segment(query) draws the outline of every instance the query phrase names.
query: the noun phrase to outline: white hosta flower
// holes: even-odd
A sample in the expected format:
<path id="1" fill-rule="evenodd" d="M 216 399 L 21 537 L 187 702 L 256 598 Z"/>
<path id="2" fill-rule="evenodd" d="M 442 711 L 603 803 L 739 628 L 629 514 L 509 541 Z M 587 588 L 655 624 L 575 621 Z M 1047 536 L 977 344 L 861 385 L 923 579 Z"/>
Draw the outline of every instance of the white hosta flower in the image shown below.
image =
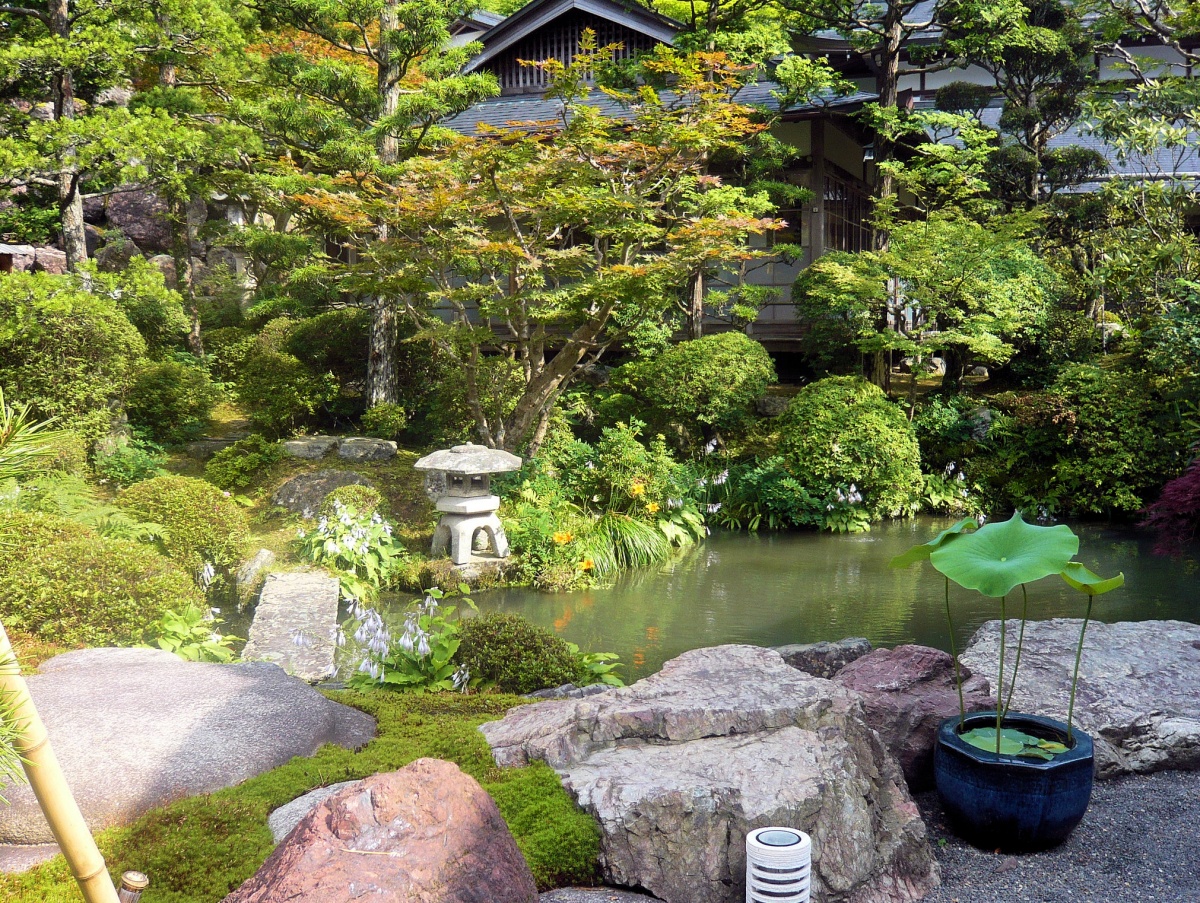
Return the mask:
<path id="1" fill-rule="evenodd" d="M 426 634 L 422 633 L 420 636 L 416 652 L 419 657 L 424 658 L 429 656 L 431 651 Z"/>
<path id="2" fill-rule="evenodd" d="M 713 485 L 719 486 L 725 484 L 729 476 L 729 470 L 725 469 L 713 478 Z"/>
<path id="3" fill-rule="evenodd" d="M 198 577 L 199 582 L 202 588 L 207 590 L 215 576 L 215 568 L 213 564 L 206 561 L 200 570 Z"/>

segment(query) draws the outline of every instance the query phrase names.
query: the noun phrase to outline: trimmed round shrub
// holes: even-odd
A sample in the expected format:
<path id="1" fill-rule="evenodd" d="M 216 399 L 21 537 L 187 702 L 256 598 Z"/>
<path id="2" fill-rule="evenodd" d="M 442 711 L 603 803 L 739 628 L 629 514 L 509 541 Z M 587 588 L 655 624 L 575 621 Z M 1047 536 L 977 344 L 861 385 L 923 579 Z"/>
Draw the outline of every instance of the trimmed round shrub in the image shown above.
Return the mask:
<path id="1" fill-rule="evenodd" d="M 475 618 L 462 620 L 460 628 L 460 644 L 456 658 L 469 669 L 471 676 L 493 684 L 502 691 L 523 694 L 576 681 L 578 674 L 578 663 L 568 644 L 562 639 L 514 614 L 490 613 Z"/>
<path id="2" fill-rule="evenodd" d="M 113 419 L 113 406 L 122 404 L 146 348 L 141 336 L 112 299 L 82 291 L 69 277 L 13 273 L 0 278 L 0 385 L 4 385 L 7 402 L 29 405 L 35 419 L 59 418 L 55 426 L 72 430 L 91 442 L 107 434 Z"/>
<path id="3" fill-rule="evenodd" d="M 178 476 L 162 476 L 140 482 L 123 491 L 115 502 L 142 520 L 161 525 L 169 533 L 163 544 L 168 556 L 195 574 L 207 562 L 219 569 L 230 569 L 240 562 L 248 533 L 247 522 L 242 510 L 220 490 L 204 480 Z"/>
<path id="4" fill-rule="evenodd" d="M 79 644 L 99 645 L 127 642 L 170 609 L 180 610 L 187 605 L 204 606 L 204 599 L 187 572 L 149 546 L 133 542 L 100 537 L 88 528 L 45 515 L 18 515 L 23 533 L 20 544 L 7 548 L 0 567 L 0 617 L 7 626 L 34 634 L 46 641 L 70 645 Z"/>
<path id="5" fill-rule="evenodd" d="M 327 517 L 333 515 L 337 502 L 352 508 L 360 515 L 367 515 L 377 513 L 386 514 L 388 506 L 385 499 L 376 489 L 363 485 L 354 484 L 339 487 L 328 494 L 319 506 L 318 515 Z"/>
<path id="6" fill-rule="evenodd" d="M 203 434 L 208 425 L 210 414 L 219 397 L 219 393 L 206 370 L 197 363 L 192 364 L 171 360 L 149 363 L 140 369 L 128 396 L 127 413 L 131 424 L 144 428 L 155 441 L 167 443 L 180 443 L 192 440 Z"/>
<path id="7" fill-rule="evenodd" d="M 311 420 L 318 410 L 337 397 L 338 389 L 336 379 L 330 374 L 314 375 L 294 356 L 256 346 L 241 365 L 236 388 L 238 398 L 252 423 L 272 435 L 284 435 Z"/>
<path id="8" fill-rule="evenodd" d="M 779 449 L 786 468 L 809 493 L 819 498 L 854 485 L 863 497 L 863 506 L 871 517 L 907 514 L 920 497 L 923 485 L 918 444 L 913 429 L 902 409 L 888 399 L 881 389 L 859 377 L 830 377 L 805 386 L 793 399 L 779 421 L 781 435 Z"/>
<path id="9" fill-rule="evenodd" d="M 407 424 L 407 415 L 403 406 L 397 404 L 385 403 L 370 408 L 363 413 L 361 420 L 362 427 L 366 435 L 376 438 L 388 440 L 395 440 L 401 435 Z"/>
<path id="10" fill-rule="evenodd" d="M 760 343 L 739 332 L 726 332 L 674 345 L 650 361 L 634 363 L 619 369 L 614 378 L 615 387 L 644 400 L 654 409 L 655 418 L 693 433 L 706 429 L 728 432 L 741 428 L 751 419 L 756 401 L 776 379 L 774 365 L 768 353 Z"/>
<path id="11" fill-rule="evenodd" d="M 84 525 L 59 517 L 43 513 L 16 509 L 5 509 L 0 524 L 0 580 L 4 577 L 14 562 L 18 562 L 29 552 L 39 547 L 68 539 L 87 537 L 95 535 L 92 529 Z"/>
<path id="12" fill-rule="evenodd" d="M 253 434 L 216 453 L 207 463 L 204 471 L 205 479 L 223 489 L 244 489 L 266 476 L 283 457 L 283 451 L 279 445 L 258 434 Z"/>

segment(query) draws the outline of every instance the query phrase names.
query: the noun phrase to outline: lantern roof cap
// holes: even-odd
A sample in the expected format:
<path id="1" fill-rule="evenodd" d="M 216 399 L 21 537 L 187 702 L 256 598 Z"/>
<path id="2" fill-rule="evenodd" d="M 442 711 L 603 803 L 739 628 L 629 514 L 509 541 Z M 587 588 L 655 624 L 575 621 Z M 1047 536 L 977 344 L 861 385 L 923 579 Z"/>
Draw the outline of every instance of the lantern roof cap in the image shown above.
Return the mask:
<path id="1" fill-rule="evenodd" d="M 421 458 L 413 465 L 415 469 L 474 475 L 506 472 L 518 470 L 523 462 L 521 458 L 503 450 L 490 448 L 477 444 L 465 444 L 434 452 Z"/>

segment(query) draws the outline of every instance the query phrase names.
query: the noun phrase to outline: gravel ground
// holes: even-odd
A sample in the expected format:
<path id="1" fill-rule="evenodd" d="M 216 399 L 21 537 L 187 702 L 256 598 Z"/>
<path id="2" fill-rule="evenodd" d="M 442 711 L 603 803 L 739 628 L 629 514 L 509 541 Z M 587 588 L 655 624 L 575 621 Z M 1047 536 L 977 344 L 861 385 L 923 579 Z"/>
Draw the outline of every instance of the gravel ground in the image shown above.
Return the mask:
<path id="1" fill-rule="evenodd" d="M 1068 840 L 1055 849 L 1041 853 L 1011 856 L 978 850 L 950 835 L 935 792 L 916 797 L 942 871 L 943 885 L 924 899 L 926 903 L 1141 903 L 1200 903 L 1200 772 L 1165 772 L 1097 783 L 1086 817 Z M 541 903 L 639 903 L 654 899 L 605 889 L 564 889 L 541 895 Z"/>
<path id="2" fill-rule="evenodd" d="M 1085 818 L 1063 845 L 1043 853 L 1010 856 L 977 850 L 950 834 L 935 793 L 920 794 L 917 799 L 942 871 L 943 886 L 925 899 L 927 903 L 1098 903 L 1112 901 L 1136 901 L 1140 903 L 1200 903 L 1200 772 L 1164 772 L 1097 783 Z"/>

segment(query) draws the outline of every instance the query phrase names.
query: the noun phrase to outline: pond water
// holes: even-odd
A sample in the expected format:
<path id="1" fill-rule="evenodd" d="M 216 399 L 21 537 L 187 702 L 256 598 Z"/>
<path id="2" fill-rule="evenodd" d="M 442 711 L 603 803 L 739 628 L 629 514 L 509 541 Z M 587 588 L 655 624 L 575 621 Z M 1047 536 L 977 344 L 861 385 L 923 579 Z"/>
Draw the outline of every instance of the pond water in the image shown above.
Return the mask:
<path id="1" fill-rule="evenodd" d="M 902 571 L 887 568 L 888 561 L 914 544 L 925 542 L 953 521 L 921 518 L 877 524 L 869 533 L 849 536 L 824 533 L 717 534 L 663 566 L 626 574 L 611 586 L 570 593 L 543 593 L 526 589 L 502 589 L 479 594 L 475 599 L 482 611 L 516 612 L 587 650 L 619 652 L 627 681 L 658 671 L 663 662 L 691 648 L 727 643 L 747 643 L 767 646 L 864 636 L 877 646 L 919 643 L 949 650 L 942 578 L 926 563 Z M 1200 553 L 1176 561 L 1151 554 L 1152 537 L 1130 530 L 1083 524 L 1074 528 L 1081 537 L 1080 561 L 1104 577 L 1123 570 L 1127 586 L 1098 599 L 1092 613 L 1102 621 L 1176 619 L 1200 623 Z M 1082 617 L 1083 598 L 1055 577 L 1030 586 L 1030 618 Z M 984 621 L 998 617 L 999 603 L 951 586 L 956 639 L 961 646 Z M 1008 616 L 1019 617 L 1020 593 L 1009 599 Z"/>

